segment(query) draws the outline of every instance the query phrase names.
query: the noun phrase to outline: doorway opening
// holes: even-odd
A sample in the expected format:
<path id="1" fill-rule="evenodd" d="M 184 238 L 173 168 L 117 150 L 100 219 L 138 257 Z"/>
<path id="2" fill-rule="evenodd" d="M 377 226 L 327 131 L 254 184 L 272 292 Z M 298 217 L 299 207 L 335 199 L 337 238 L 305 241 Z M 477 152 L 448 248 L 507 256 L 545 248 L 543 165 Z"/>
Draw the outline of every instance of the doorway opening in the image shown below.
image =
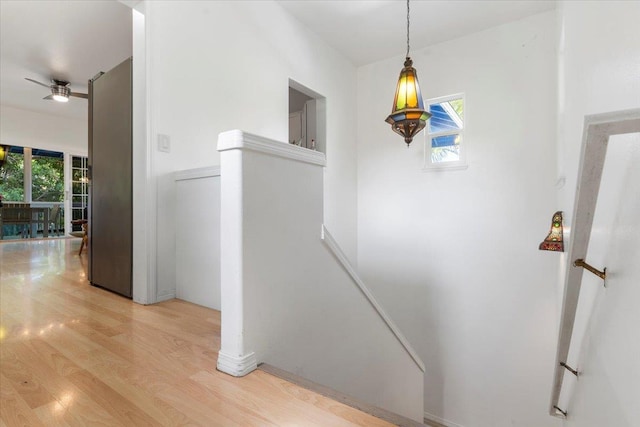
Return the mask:
<path id="1" fill-rule="evenodd" d="M 326 98 L 318 93 L 308 88 L 293 80 L 289 79 L 289 133 L 288 142 L 302 147 L 322 152 L 326 154 Z"/>

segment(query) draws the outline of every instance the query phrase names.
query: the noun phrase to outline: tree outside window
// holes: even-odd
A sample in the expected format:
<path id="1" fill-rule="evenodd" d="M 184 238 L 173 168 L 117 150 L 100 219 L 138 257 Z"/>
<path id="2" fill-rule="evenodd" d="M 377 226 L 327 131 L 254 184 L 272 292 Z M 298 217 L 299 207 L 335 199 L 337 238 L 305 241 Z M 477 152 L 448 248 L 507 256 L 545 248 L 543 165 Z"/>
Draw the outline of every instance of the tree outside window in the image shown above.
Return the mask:
<path id="1" fill-rule="evenodd" d="M 24 156 L 22 147 L 8 147 L 6 157 L 2 166 L 0 166 L 0 193 L 4 202 L 24 202 Z"/>
<path id="2" fill-rule="evenodd" d="M 32 202 L 64 202 L 64 164 L 63 153 L 41 150 L 33 150 L 31 176 L 32 174 Z"/>
<path id="3" fill-rule="evenodd" d="M 59 152 L 37 149 L 30 149 L 31 154 L 26 156 L 24 147 L 11 146 L 7 150 L 7 154 L 4 162 L 0 168 L 0 191 L 4 202 L 64 202 L 64 154 Z M 26 179 L 28 183 L 30 178 L 31 185 L 31 200 L 25 200 L 24 190 Z M 25 177 L 25 156 L 27 161 L 31 161 L 31 177 Z"/>

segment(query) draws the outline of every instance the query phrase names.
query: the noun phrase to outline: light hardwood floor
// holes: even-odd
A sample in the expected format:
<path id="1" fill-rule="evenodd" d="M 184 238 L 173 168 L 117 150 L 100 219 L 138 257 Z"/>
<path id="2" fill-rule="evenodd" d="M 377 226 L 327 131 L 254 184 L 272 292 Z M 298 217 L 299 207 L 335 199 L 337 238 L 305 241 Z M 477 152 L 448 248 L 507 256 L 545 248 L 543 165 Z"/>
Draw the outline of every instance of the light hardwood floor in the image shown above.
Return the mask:
<path id="1" fill-rule="evenodd" d="M 220 312 L 177 300 L 150 306 L 141 306 L 119 296 L 89 285 L 86 279 L 87 252 L 78 257 L 79 239 L 0 242 L 0 426 L 184 426 L 391 426 L 391 424 L 260 371 L 256 371 L 243 378 L 235 378 L 219 372 L 215 368 L 220 336 Z"/>

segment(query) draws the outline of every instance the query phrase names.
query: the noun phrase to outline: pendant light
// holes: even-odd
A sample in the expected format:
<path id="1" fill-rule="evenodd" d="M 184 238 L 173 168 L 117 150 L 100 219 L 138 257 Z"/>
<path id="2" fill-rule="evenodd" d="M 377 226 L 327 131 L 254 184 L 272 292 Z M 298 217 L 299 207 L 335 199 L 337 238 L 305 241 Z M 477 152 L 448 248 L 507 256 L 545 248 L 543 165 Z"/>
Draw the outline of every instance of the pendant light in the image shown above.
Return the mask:
<path id="1" fill-rule="evenodd" d="M 392 108 L 392 112 L 385 121 L 391 125 L 393 131 L 404 137 L 408 147 L 414 136 L 418 133 L 426 126 L 426 122 L 431 116 L 424 108 L 424 104 L 421 93 L 415 68 L 412 67 L 413 63 L 409 55 L 410 47 L 409 29 L 410 25 L 410 13 L 409 0 L 407 0 L 407 51 L 403 69 L 401 70 L 397 85 L 395 96 Z"/>

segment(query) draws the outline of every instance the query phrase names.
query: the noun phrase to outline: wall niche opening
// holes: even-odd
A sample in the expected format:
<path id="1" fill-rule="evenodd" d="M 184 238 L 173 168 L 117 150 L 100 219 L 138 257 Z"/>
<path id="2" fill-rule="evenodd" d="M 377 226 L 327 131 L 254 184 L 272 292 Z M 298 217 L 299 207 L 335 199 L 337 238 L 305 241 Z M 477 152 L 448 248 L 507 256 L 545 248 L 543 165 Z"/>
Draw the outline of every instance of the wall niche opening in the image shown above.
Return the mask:
<path id="1" fill-rule="evenodd" d="M 326 154 L 326 98 L 318 93 L 304 86 L 299 83 L 289 79 L 289 133 L 288 142 L 305 148 L 315 150 Z"/>

